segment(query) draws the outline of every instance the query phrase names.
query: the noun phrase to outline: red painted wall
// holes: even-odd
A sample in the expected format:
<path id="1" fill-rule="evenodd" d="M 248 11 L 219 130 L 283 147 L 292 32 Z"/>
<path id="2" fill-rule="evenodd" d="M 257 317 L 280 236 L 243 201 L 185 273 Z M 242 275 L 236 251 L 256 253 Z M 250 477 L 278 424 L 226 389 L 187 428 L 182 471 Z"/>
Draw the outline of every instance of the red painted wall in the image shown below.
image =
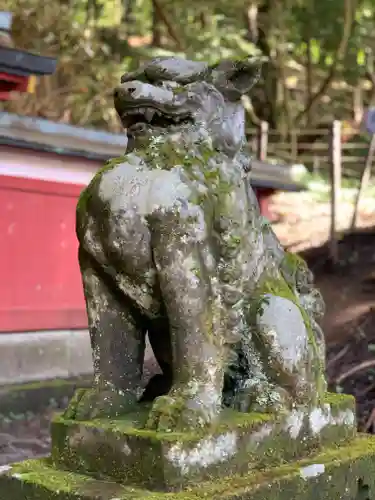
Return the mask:
<path id="1" fill-rule="evenodd" d="M 0 239 L 1 243 L 0 274 L 1 278 L 0 293 L 0 331 L 24 331 L 50 329 L 85 328 L 87 323 L 81 282 L 77 260 L 77 243 L 75 233 L 75 206 L 82 186 L 6 176 L 0 176 Z"/>
<path id="2" fill-rule="evenodd" d="M 270 209 L 269 203 L 271 195 L 276 191 L 274 189 L 266 188 L 256 188 L 254 190 L 258 200 L 261 214 L 265 217 L 271 220 L 272 220 L 272 214 L 270 210 Z"/>
<path id="3" fill-rule="evenodd" d="M 32 152 L 15 148 L 3 148 L 0 153 L 0 167 L 6 175 L 0 175 L 0 332 L 87 328 L 87 321 L 80 274 L 77 258 L 77 242 L 75 232 L 75 214 L 77 199 L 83 187 L 81 173 L 89 177 L 100 167 L 100 163 L 87 160 L 77 160 L 57 155 Z M 49 169 L 49 178 L 59 175 L 61 182 L 12 176 L 17 170 L 28 165 L 35 172 L 40 167 Z M 268 191 L 257 190 L 263 214 L 267 216 Z M 79 184 L 68 183 L 68 179 L 78 179 Z"/>

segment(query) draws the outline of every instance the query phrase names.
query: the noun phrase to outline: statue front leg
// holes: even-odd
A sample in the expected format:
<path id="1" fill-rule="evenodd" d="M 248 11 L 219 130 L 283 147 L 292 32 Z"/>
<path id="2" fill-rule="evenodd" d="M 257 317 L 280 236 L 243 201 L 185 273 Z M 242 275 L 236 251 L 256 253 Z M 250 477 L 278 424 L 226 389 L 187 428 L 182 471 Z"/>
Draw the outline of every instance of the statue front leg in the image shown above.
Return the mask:
<path id="1" fill-rule="evenodd" d="M 180 220 L 178 215 L 173 214 L 158 224 L 154 223 L 152 245 L 154 252 L 154 260 L 158 273 L 161 291 L 169 319 L 173 362 L 173 386 L 168 395 L 156 398 L 147 423 L 148 427 L 162 431 L 191 429 L 208 425 L 218 417 L 221 409 L 223 382 L 225 360 L 223 342 L 224 335 L 219 329 L 219 310 L 216 306 L 210 281 L 211 276 L 205 264 L 202 251 L 206 243 L 196 239 L 193 223 L 189 228 L 187 222 Z"/>
<path id="2" fill-rule="evenodd" d="M 107 417 L 116 417 L 133 409 L 136 404 L 140 389 L 145 345 L 145 333 L 139 323 L 139 319 L 132 310 L 127 300 L 105 274 L 92 263 L 86 252 L 80 249 L 80 263 L 87 309 L 94 366 L 94 383 L 92 388 L 78 390 L 69 405 L 65 413 L 65 418 L 80 420 Z"/>

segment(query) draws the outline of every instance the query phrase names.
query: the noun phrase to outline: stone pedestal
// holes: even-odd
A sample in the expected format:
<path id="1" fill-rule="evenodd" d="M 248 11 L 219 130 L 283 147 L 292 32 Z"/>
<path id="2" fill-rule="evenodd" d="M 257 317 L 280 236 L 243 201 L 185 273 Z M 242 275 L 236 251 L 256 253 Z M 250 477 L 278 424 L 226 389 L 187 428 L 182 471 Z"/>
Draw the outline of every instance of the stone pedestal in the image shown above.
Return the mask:
<path id="1" fill-rule="evenodd" d="M 144 499 L 155 500 L 171 499 L 176 500 L 218 499 L 231 500 L 357 500 L 375 500 L 375 438 L 371 437 L 359 436 L 351 442 L 339 447 L 335 446 L 326 448 L 319 453 L 299 461 L 262 470 L 254 470 L 242 475 L 234 475 L 196 484 L 179 492 L 158 492 L 130 485 L 123 485 L 107 480 L 98 480 L 82 474 L 64 471 L 53 466 L 49 460 L 34 460 L 15 465 L 0 476 L 0 498 L 6 500 L 136 500 Z"/>
<path id="2" fill-rule="evenodd" d="M 231 411 L 224 412 L 221 421 L 208 432 L 199 434 L 159 433 L 142 429 L 149 408 L 141 406 L 138 412 L 121 419 L 86 422 L 70 421 L 57 417 L 52 424 L 52 453 L 50 458 L 43 460 L 31 460 L 2 469 L 0 477 L 0 498 L 15 500 L 125 500 L 147 498 L 154 500 L 166 498 L 180 500 L 197 499 L 301 500 L 308 499 L 375 499 L 375 438 L 355 434 L 354 398 L 347 396 L 329 394 L 323 408 L 306 413 L 297 411 L 278 418 L 262 414 L 241 414 Z"/>

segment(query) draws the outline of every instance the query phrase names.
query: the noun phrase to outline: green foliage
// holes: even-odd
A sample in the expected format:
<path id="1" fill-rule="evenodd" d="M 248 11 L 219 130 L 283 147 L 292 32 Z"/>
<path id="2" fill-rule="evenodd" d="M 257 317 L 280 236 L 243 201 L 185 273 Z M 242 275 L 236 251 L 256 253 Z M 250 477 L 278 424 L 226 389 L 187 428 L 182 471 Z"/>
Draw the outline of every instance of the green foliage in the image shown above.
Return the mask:
<path id="1" fill-rule="evenodd" d="M 118 82 L 121 75 L 126 68 L 126 64 L 120 65 L 112 59 L 110 47 L 99 38 L 95 29 L 78 22 L 79 15 L 68 6 L 53 2 L 41 5 L 32 0 L 17 0 L 16 6 L 12 0 L 6 6 L 15 14 L 13 26 L 13 38 L 17 47 L 34 52 L 58 57 L 58 67 L 56 73 L 50 77 L 39 79 L 35 95 L 24 94 L 8 105 L 8 110 L 24 114 L 44 116 L 55 120 L 121 131 L 113 106 L 112 98 L 113 88 Z"/>

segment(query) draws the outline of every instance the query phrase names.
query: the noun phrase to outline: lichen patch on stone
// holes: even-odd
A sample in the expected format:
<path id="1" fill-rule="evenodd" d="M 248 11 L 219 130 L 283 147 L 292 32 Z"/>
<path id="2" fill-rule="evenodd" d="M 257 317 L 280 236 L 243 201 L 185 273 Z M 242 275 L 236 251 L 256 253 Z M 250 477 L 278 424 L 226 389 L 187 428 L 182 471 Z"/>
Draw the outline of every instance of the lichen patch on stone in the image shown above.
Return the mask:
<path id="1" fill-rule="evenodd" d="M 306 479 L 319 476 L 325 472 L 325 465 L 323 464 L 314 464 L 307 466 L 300 469 L 300 476 L 304 479 Z"/>
<path id="2" fill-rule="evenodd" d="M 0 466 L 0 474 L 3 474 L 11 470 L 11 466 L 7 465 L 3 465 L 5 466 Z"/>
<path id="3" fill-rule="evenodd" d="M 270 436 L 270 435 L 274 429 L 274 425 L 270 424 L 264 424 L 258 430 L 251 434 L 250 438 L 250 442 L 253 444 L 257 445 L 261 443 L 266 437 Z"/>
<path id="4" fill-rule="evenodd" d="M 343 426 L 354 427 L 356 419 L 353 411 L 349 409 L 339 411 L 337 415 L 333 415 L 329 404 L 325 404 L 322 408 L 314 408 L 311 412 L 309 416 L 310 429 L 311 429 L 313 435 L 319 434 L 323 428 L 324 428 L 328 425 L 337 426 Z"/>
<path id="5" fill-rule="evenodd" d="M 132 452 L 132 451 L 128 444 L 126 443 L 124 443 L 122 448 L 122 452 L 127 456 L 130 456 Z"/>
<path id="6" fill-rule="evenodd" d="M 321 408 L 314 408 L 311 412 L 309 416 L 310 429 L 314 435 L 318 434 L 322 429 L 332 422 L 332 418 L 330 405 L 326 404 Z"/>
<path id="7" fill-rule="evenodd" d="M 288 431 L 290 436 L 292 439 L 296 439 L 299 435 L 302 428 L 303 423 L 305 415 L 306 414 L 302 411 L 298 410 L 292 410 L 292 412 L 288 416 L 286 420 L 284 428 Z"/>
<path id="8" fill-rule="evenodd" d="M 235 432 L 230 432 L 217 437 L 207 438 L 197 443 L 196 447 L 189 449 L 184 449 L 184 445 L 178 444 L 172 446 L 168 452 L 167 457 L 170 462 L 184 474 L 188 473 L 195 468 L 206 468 L 213 464 L 226 462 L 229 458 L 235 455 L 237 448 L 237 436 Z"/>
<path id="9" fill-rule="evenodd" d="M 334 418 L 334 421 L 335 425 L 342 425 L 351 426 L 349 427 L 355 426 L 356 420 L 356 419 L 355 415 L 353 411 L 349 409 L 348 409 L 344 411 L 340 411 L 337 416 L 337 417 Z"/>

